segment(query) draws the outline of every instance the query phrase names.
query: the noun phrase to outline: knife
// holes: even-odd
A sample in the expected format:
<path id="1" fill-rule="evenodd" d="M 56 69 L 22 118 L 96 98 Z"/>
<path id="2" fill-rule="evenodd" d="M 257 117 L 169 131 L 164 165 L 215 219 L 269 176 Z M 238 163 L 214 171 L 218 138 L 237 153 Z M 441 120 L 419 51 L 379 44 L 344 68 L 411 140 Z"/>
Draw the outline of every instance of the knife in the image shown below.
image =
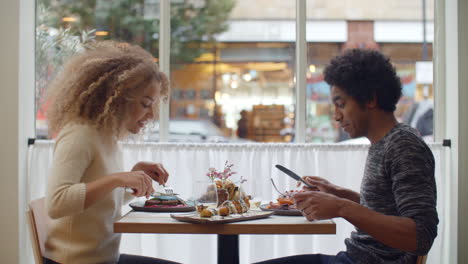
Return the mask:
<path id="1" fill-rule="evenodd" d="M 297 181 L 299 181 L 305 185 L 310 188 L 316 188 L 316 187 L 311 185 L 305 181 L 298 175 L 292 171 L 288 169 L 281 165 L 278 164 L 274 166 L 292 178 Z"/>

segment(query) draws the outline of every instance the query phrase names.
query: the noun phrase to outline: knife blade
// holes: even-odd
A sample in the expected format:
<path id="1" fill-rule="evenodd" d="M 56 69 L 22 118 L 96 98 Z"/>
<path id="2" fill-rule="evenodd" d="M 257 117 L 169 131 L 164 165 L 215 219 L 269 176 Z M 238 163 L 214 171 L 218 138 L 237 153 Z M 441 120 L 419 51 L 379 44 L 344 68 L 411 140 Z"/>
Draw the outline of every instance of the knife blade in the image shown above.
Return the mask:
<path id="1" fill-rule="evenodd" d="M 281 165 L 278 164 L 274 166 L 292 178 L 297 181 L 299 181 L 305 185 L 310 188 L 316 188 L 316 187 L 311 185 L 305 181 L 298 175 L 292 171 Z"/>

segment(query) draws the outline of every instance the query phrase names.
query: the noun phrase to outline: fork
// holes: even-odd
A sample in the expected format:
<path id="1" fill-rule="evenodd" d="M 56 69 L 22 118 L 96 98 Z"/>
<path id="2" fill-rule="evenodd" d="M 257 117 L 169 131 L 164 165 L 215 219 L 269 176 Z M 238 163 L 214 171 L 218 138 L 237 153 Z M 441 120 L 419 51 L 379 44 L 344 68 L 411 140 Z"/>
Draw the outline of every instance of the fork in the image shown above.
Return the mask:
<path id="1" fill-rule="evenodd" d="M 175 194 L 173 188 L 169 186 L 166 186 L 165 184 L 161 185 L 163 186 L 163 190 L 164 190 L 166 194 L 171 195 L 178 195 L 176 194 Z"/>
<path id="2" fill-rule="evenodd" d="M 272 178 L 270 178 L 272 184 L 275 190 L 280 194 L 284 196 L 285 194 L 279 191 L 279 190 L 275 184 Z"/>
<path id="3" fill-rule="evenodd" d="M 173 196 L 178 195 L 178 194 L 173 191 L 172 187 L 164 187 L 164 193 L 165 194 Z M 125 186 L 125 191 L 129 193 L 135 193 L 135 192 L 132 188 L 126 187 Z M 163 193 L 157 192 L 156 191 L 152 193 L 151 196 L 155 196 L 162 195 Z"/>

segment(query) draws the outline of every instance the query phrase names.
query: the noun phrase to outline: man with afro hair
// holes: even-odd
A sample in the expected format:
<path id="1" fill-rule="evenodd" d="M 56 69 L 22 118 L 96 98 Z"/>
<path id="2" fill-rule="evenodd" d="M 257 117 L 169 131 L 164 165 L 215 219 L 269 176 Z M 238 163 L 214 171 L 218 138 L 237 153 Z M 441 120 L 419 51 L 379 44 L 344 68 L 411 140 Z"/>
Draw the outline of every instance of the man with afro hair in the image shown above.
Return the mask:
<path id="1" fill-rule="evenodd" d="M 369 50 L 356 49 L 348 51 L 332 60 L 325 70 L 325 80 L 331 87 L 331 98 L 335 107 L 334 118 L 351 138 L 366 137 L 371 142 L 359 193 L 333 184 L 321 177 L 307 176 L 303 178 L 317 189 L 305 188 L 306 192 L 295 194 L 294 199 L 297 207 L 308 220 L 328 219 L 338 217 L 344 218 L 356 227 L 356 231 L 352 232 L 350 238 L 345 239 L 346 251 L 340 252 L 335 256 L 317 254 L 292 256 L 266 261 L 261 263 L 388 263 L 415 264 L 418 256 L 427 254 L 437 234 L 438 215 L 436 209 L 436 188 L 434 174 L 434 159 L 431 151 L 421 138 L 417 131 L 407 125 L 398 122 L 394 115 L 395 107 L 401 95 L 401 83 L 390 60 L 377 51 Z"/>

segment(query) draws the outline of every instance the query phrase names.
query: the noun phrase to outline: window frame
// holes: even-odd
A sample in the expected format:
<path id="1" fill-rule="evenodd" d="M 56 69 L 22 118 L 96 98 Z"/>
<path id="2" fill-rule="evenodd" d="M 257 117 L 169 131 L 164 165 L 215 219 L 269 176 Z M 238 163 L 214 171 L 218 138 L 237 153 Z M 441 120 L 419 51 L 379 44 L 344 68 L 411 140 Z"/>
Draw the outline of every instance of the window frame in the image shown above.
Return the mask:
<path id="1" fill-rule="evenodd" d="M 295 89 L 295 139 L 294 143 L 305 143 L 306 133 L 306 122 L 307 112 L 306 92 L 307 52 L 306 29 L 307 15 L 306 0 L 296 0 L 296 41 L 295 39 L 296 51 L 295 57 L 296 63 L 295 76 L 296 82 Z M 434 66 L 434 100 L 435 104 L 434 115 L 434 141 L 441 141 L 444 137 L 445 117 L 445 90 L 439 89 L 445 82 L 445 76 L 443 72 L 445 65 L 445 57 L 441 55 L 439 51 L 444 49 L 445 33 L 441 30 L 437 30 L 444 27 L 439 8 L 435 8 L 436 15 L 434 21 L 435 27 L 434 52 L 433 60 Z M 160 18 L 159 63 L 160 69 L 170 77 L 170 32 L 171 28 L 170 19 L 170 12 L 171 0 L 164 1 L 159 1 Z M 160 129 L 159 142 L 168 142 L 169 136 L 170 104 L 170 98 L 165 102 L 161 102 L 159 112 L 159 125 Z M 440 0 L 436 2 L 437 7 L 445 5 L 444 1 Z"/>
<path id="2" fill-rule="evenodd" d="M 295 56 L 296 62 L 296 69 L 295 73 L 296 85 L 296 91 L 295 132 L 295 143 L 305 143 L 306 121 L 306 91 L 307 53 L 306 30 L 306 0 L 296 0 L 296 52 Z M 170 8 L 171 0 L 160 1 L 160 27 L 159 52 L 160 60 L 159 65 L 161 70 L 170 77 L 170 32 L 171 28 L 170 19 Z M 160 142 L 168 142 L 169 135 L 170 105 L 170 98 L 165 102 L 161 102 L 159 112 Z"/>
<path id="3" fill-rule="evenodd" d="M 444 52 L 446 48 L 445 20 L 446 16 L 444 8 L 446 4 L 444 0 L 437 0 L 435 4 L 434 28 L 435 28 L 433 45 L 434 83 L 434 141 L 439 142 L 445 138 L 446 130 L 445 118 L 446 114 L 446 91 L 439 87 L 444 87 L 447 81 L 445 77 L 446 60 L 446 56 Z M 296 0 L 296 38 L 295 43 L 296 51 L 295 58 L 296 62 L 295 77 L 296 81 L 295 88 L 295 139 L 294 143 L 305 143 L 307 110 L 306 94 L 307 50 L 306 32 L 307 22 L 307 0 Z M 163 0 L 159 2 L 160 21 L 159 56 L 159 64 L 161 71 L 170 77 L 170 52 L 171 24 L 170 20 L 171 0 Z M 161 102 L 159 110 L 159 142 L 169 142 L 170 104 L 170 97 L 168 100 Z M 33 73 L 24 74 L 24 76 L 30 76 L 34 79 L 34 68 L 32 68 Z M 26 80 L 26 83 L 32 84 L 34 90 L 34 80 Z M 34 48 L 27 50 L 34 52 Z M 28 59 L 34 61 L 33 56 Z M 35 116 L 33 123 L 36 126 Z M 34 129 L 34 135 L 36 135 L 36 129 Z M 28 60 L 23 57 L 22 61 Z M 30 38 L 34 39 L 35 34 Z"/>

